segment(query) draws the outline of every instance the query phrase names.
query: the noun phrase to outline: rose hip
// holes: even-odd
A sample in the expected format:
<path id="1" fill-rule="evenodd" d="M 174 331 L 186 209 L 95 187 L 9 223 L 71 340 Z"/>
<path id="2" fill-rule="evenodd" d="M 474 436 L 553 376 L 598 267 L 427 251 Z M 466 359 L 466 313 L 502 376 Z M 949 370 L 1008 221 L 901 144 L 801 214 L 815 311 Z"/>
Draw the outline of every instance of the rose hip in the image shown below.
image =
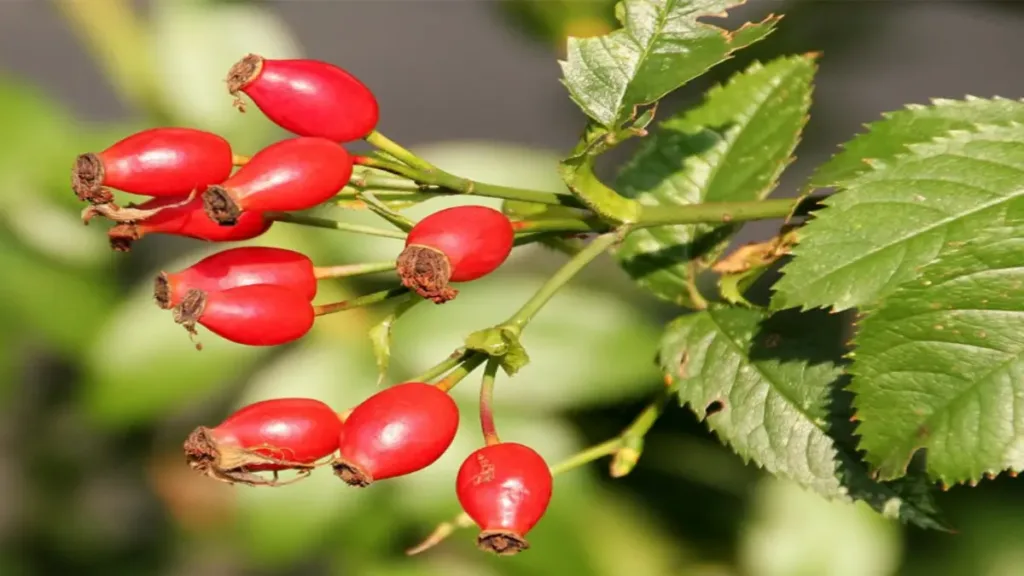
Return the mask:
<path id="1" fill-rule="evenodd" d="M 378 104 L 373 94 L 363 83 L 346 71 L 330 63 L 307 59 L 273 60 L 250 53 L 230 69 L 227 80 L 230 93 L 237 97 L 239 92 L 244 92 L 269 119 L 283 128 L 298 135 L 322 137 L 337 142 L 349 142 L 365 137 L 375 128 L 379 117 Z"/>
<path id="2" fill-rule="evenodd" d="M 339 453 L 333 464 L 336 475 L 350 485 L 364 487 L 375 481 L 409 474 L 425 468 L 440 458 L 453 442 L 458 427 L 459 413 L 456 404 L 448 394 L 432 385 L 418 382 L 411 382 L 392 386 L 370 397 L 355 408 L 346 420 L 339 443 Z"/>
<path id="3" fill-rule="evenodd" d="M 182 236 L 213 242 L 228 242 L 246 240 L 262 235 L 274 224 L 260 212 L 246 212 L 241 214 L 234 226 L 223 226 L 211 220 L 205 211 L 202 198 L 197 196 L 185 204 L 180 204 L 189 198 L 183 197 L 155 198 L 138 206 L 139 209 L 153 209 L 166 207 L 153 215 L 138 222 L 120 223 L 109 230 L 108 235 L 112 248 L 118 251 L 129 251 L 133 242 L 148 234 L 162 234 Z"/>
<path id="4" fill-rule="evenodd" d="M 270 346 L 288 343 L 302 337 L 312 328 L 315 318 L 314 309 L 305 294 L 288 288 L 266 284 L 256 284 L 219 291 L 189 290 L 178 305 L 172 308 L 175 322 L 184 326 L 192 335 L 196 334 L 195 325 L 200 324 L 219 336 L 235 343 L 253 346 Z"/>
<path id="5" fill-rule="evenodd" d="M 280 141 L 267 147 L 256 154 L 232 176 L 218 185 L 208 187 L 203 194 L 205 208 L 210 218 L 224 225 L 234 225 L 245 212 L 292 211 L 309 209 L 333 197 L 349 182 L 353 168 L 352 158 L 342 146 L 324 138 L 302 137 Z"/>
<path id="6" fill-rule="evenodd" d="M 229 176 L 233 168 L 233 154 L 229 143 L 221 136 L 196 129 L 171 127 L 148 129 L 124 138 L 100 153 L 88 153 L 78 156 L 72 172 L 72 189 L 81 200 L 98 204 L 109 203 L 114 199 L 107 187 L 135 194 L 164 197 L 185 195 L 222 181 Z"/>
<path id="7" fill-rule="evenodd" d="M 197 427 L 183 444 L 188 465 L 201 473 L 222 481 L 272 485 L 276 483 L 251 473 L 262 471 L 276 471 L 296 469 L 307 474 L 315 462 L 332 454 L 337 448 L 342 422 L 333 409 L 319 400 L 303 398 L 283 398 L 258 402 L 241 408 L 216 427 Z"/>
<path id="8" fill-rule="evenodd" d="M 227 250 L 214 254 L 183 270 L 173 273 L 161 272 L 154 282 L 154 297 L 161 308 L 168 309 L 179 305 L 189 290 L 220 291 L 245 285 L 266 284 L 281 286 L 298 292 L 311 301 L 317 293 L 317 281 L 313 264 L 307 256 L 291 250 L 269 247 L 241 247 Z"/>
<path id="9" fill-rule="evenodd" d="M 438 211 L 419 221 L 408 234 L 405 248 L 397 259 L 397 269 L 403 284 L 423 297 L 438 303 L 446 302 L 457 296 L 457 290 L 449 286 L 449 282 L 464 282 L 474 280 L 493 272 L 507 259 L 513 246 L 514 230 L 508 218 L 499 211 L 484 206 L 459 206 Z"/>
<path id="10" fill-rule="evenodd" d="M 525 536 L 543 517 L 552 496 L 553 479 L 548 466 L 541 456 L 531 448 L 518 443 L 500 443 L 484 447 L 471 454 L 463 463 L 457 475 L 456 486 L 457 496 L 464 510 L 482 529 L 476 542 L 481 549 L 503 555 L 512 555 L 529 548 Z"/>

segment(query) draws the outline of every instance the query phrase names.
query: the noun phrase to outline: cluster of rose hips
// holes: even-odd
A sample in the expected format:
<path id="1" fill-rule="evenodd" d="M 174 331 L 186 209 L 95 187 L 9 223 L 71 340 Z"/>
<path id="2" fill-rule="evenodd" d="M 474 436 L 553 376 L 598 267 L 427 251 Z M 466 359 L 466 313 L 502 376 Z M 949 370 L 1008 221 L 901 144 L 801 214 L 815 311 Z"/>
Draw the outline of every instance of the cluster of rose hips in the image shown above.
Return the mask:
<path id="1" fill-rule="evenodd" d="M 137 132 L 101 152 L 79 155 L 72 172 L 72 187 L 78 198 L 90 204 L 83 214 L 85 222 L 100 215 L 117 223 L 108 233 L 113 249 L 127 252 L 134 241 L 151 234 L 169 234 L 216 242 L 248 240 L 265 233 L 281 213 L 311 209 L 331 200 L 348 184 L 360 157 L 350 155 L 341 144 L 365 138 L 376 129 L 379 105 L 370 90 L 349 73 L 331 64 L 310 60 L 272 60 L 249 54 L 229 70 L 228 85 L 231 94 L 245 93 L 269 119 L 297 136 L 270 145 L 249 158 L 236 155 L 225 138 L 193 128 L 165 127 Z M 437 384 L 406 382 L 382 390 L 343 415 L 315 399 L 291 398 L 270 400 L 243 407 L 214 428 L 198 427 L 183 445 L 188 465 L 217 480 L 254 486 L 282 485 L 277 473 L 291 469 L 299 480 L 321 465 L 329 464 L 339 478 L 349 485 L 364 487 L 374 482 L 413 473 L 434 463 L 452 445 L 460 416 L 443 380 Z M 347 309 L 346 302 L 313 306 L 319 279 L 347 275 L 348 266 L 318 267 L 299 252 L 271 247 L 240 247 L 216 253 L 183 270 L 159 274 L 154 285 L 155 302 L 194 335 L 197 324 L 230 341 L 253 346 L 281 345 L 305 336 L 320 315 Z M 512 222 L 501 212 L 481 206 L 463 206 L 439 211 L 414 224 L 394 265 L 404 289 L 439 304 L 457 295 L 449 283 L 475 280 L 497 269 L 509 256 L 516 233 Z M 498 441 L 492 430 L 486 446 L 469 455 L 458 472 L 455 491 L 464 510 L 480 526 L 479 546 L 506 555 L 526 548 L 525 534 L 541 519 L 551 498 L 552 476 L 544 459 L 528 446 Z M 151 197 L 139 205 L 117 206 L 111 190 Z M 490 418 L 489 407 L 482 406 L 482 419 Z"/>

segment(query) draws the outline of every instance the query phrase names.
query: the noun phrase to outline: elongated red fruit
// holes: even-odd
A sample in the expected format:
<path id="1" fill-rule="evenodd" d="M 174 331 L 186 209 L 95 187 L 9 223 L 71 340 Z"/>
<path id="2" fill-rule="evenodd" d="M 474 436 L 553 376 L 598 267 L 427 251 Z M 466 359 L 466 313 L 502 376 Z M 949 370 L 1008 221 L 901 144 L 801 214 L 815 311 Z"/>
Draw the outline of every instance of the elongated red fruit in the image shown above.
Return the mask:
<path id="1" fill-rule="evenodd" d="M 481 448 L 470 455 L 461 466 L 456 479 L 457 496 L 463 509 L 482 529 L 476 542 L 481 549 L 503 555 L 515 554 L 530 547 L 524 537 L 542 518 L 551 500 L 553 479 L 548 466 L 542 457 L 530 447 L 516 443 L 501 443 Z"/>
<path id="2" fill-rule="evenodd" d="M 135 194 L 160 197 L 189 195 L 193 190 L 202 191 L 205 187 L 222 181 L 230 175 L 233 168 L 233 156 L 230 144 L 219 135 L 190 128 L 165 127 L 144 130 L 121 140 L 100 153 L 88 153 L 78 156 L 72 172 L 72 189 L 81 200 L 96 203 L 110 203 L 114 197 L 104 186 Z"/>
<path id="3" fill-rule="evenodd" d="M 304 398 L 281 398 L 254 403 L 238 410 L 216 427 L 197 427 L 183 444 L 186 460 L 193 469 L 218 480 L 251 484 L 276 484 L 252 472 L 294 469 L 308 472 L 313 464 L 336 451 L 342 423 L 339 417 L 332 408 L 319 400 Z"/>
<path id="4" fill-rule="evenodd" d="M 187 200 L 187 195 L 181 197 L 155 198 L 141 204 L 136 208 L 143 209 L 152 209 L 169 206 L 159 212 L 143 220 L 136 222 L 118 224 L 109 230 L 108 235 L 112 248 L 118 251 L 128 251 L 134 241 L 151 234 L 161 234 L 181 236 L 212 242 L 230 242 L 246 240 L 262 235 L 271 227 L 274 222 L 259 212 L 243 212 L 233 226 L 223 226 L 212 220 L 207 214 L 201 196 L 196 196 L 186 204 L 174 206 Z"/>
<path id="5" fill-rule="evenodd" d="M 379 117 L 378 103 L 372 92 L 354 76 L 334 64 L 307 59 L 273 60 L 250 53 L 231 68 L 227 78 L 229 90 L 236 98 L 243 91 L 269 119 L 283 128 L 298 135 L 322 137 L 337 142 L 348 142 L 363 138 L 375 128 Z M 240 109 L 244 108 L 238 100 Z"/>
<path id="6" fill-rule="evenodd" d="M 339 444 L 339 453 L 333 464 L 335 474 L 350 485 L 364 487 L 375 481 L 409 474 L 425 468 L 440 458 L 453 442 L 458 427 L 459 413 L 456 404 L 448 394 L 429 384 L 417 382 L 409 382 L 390 387 L 370 397 L 355 408 L 345 421 Z"/>
<path id="7" fill-rule="evenodd" d="M 304 336 L 312 327 L 315 319 L 314 310 L 306 295 L 288 288 L 266 284 L 255 284 L 218 291 L 189 290 L 180 303 L 172 309 L 175 321 L 185 327 L 191 334 L 195 334 L 195 325 L 199 324 L 227 340 L 241 344 L 255 346 L 269 346 L 285 344 Z"/>
<path id="8" fill-rule="evenodd" d="M 302 137 L 280 141 L 265 148 L 256 154 L 231 177 L 218 185 L 209 187 L 203 194 L 204 203 L 209 217 L 222 224 L 233 225 L 247 211 L 295 211 L 309 209 L 331 198 L 347 184 L 353 169 L 352 158 L 342 146 L 322 138 Z"/>
<path id="9" fill-rule="evenodd" d="M 459 206 L 438 211 L 419 221 L 408 234 L 405 248 L 397 259 L 397 270 L 403 284 L 423 297 L 438 303 L 446 302 L 457 296 L 457 290 L 449 286 L 449 282 L 464 282 L 474 280 L 493 272 L 507 259 L 513 246 L 514 230 L 508 218 L 499 211 L 483 206 Z"/>
<path id="10" fill-rule="evenodd" d="M 169 309 L 180 304 L 189 290 L 220 291 L 241 286 L 260 284 L 276 285 L 293 290 L 312 300 L 317 292 L 317 282 L 313 264 L 307 256 L 291 250 L 271 247 L 241 247 L 226 250 L 212 255 L 181 271 L 169 273 L 161 271 L 154 283 L 154 296 L 160 308 Z"/>

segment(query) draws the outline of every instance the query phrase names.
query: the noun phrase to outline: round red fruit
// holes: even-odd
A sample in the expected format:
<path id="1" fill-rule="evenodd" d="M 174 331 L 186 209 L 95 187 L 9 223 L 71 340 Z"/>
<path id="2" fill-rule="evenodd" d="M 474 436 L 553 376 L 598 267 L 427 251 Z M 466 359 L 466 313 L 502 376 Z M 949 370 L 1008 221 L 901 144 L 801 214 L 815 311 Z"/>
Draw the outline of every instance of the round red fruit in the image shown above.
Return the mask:
<path id="1" fill-rule="evenodd" d="M 273 483 L 251 473 L 295 469 L 308 471 L 314 463 L 332 454 L 337 448 L 342 422 L 333 409 L 319 400 L 303 398 L 283 398 L 258 402 L 241 408 L 214 428 L 199 427 L 190 434 L 184 445 L 186 460 L 192 468 L 211 477 L 229 482 L 256 484 Z"/>
<path id="2" fill-rule="evenodd" d="M 232 176 L 218 185 L 208 187 L 203 195 L 206 211 L 213 220 L 225 225 L 234 225 L 245 212 L 286 211 L 306 210 L 324 202 L 338 193 L 348 182 L 353 170 L 352 158 L 342 146 L 326 139 L 311 137 L 301 137 L 281 141 L 267 147 L 256 154 Z"/>
<path id="3" fill-rule="evenodd" d="M 465 460 L 458 473 L 456 483 L 457 496 L 462 507 L 481 529 L 477 542 L 481 549 L 503 555 L 515 554 L 528 548 L 525 536 L 543 517 L 552 497 L 553 479 L 548 466 L 542 457 L 531 448 L 518 443 L 500 443 L 479 449 Z"/>
<path id="4" fill-rule="evenodd" d="M 109 203 L 114 199 L 107 187 L 135 194 L 160 197 L 184 195 L 222 181 L 230 175 L 233 168 L 233 154 L 229 143 L 219 135 L 190 128 L 155 128 L 142 131 L 121 140 L 100 153 L 88 153 L 78 156 L 72 172 L 72 189 L 81 200 L 98 204 Z"/>
<path id="5" fill-rule="evenodd" d="M 378 103 L 372 92 L 358 79 L 346 71 L 332 64 L 315 60 L 305 59 L 273 60 L 250 54 L 234 65 L 229 72 L 227 81 L 230 92 L 237 97 L 237 92 L 244 92 L 269 119 L 283 128 L 298 135 L 322 137 L 337 142 L 348 142 L 363 138 L 375 128 L 379 117 Z"/>
<path id="6" fill-rule="evenodd" d="M 313 307 L 304 294 L 288 288 L 266 284 L 257 284 L 237 287 L 221 291 L 188 290 L 180 304 L 172 308 L 175 321 L 185 327 L 190 333 L 195 334 L 195 325 L 200 324 L 224 339 L 241 344 L 255 346 L 271 346 L 284 344 L 301 338 L 312 328 L 315 318 Z"/>
<path id="7" fill-rule="evenodd" d="M 154 296 L 160 308 L 169 309 L 180 304 L 189 290 L 221 291 L 240 286 L 266 284 L 284 287 L 301 293 L 310 301 L 317 294 L 317 282 L 313 264 L 307 256 L 294 251 L 271 247 L 241 247 L 227 250 L 214 254 L 181 271 L 170 273 L 161 271 L 154 283 Z"/>
<path id="8" fill-rule="evenodd" d="M 438 211 L 419 221 L 408 234 L 405 248 L 397 259 L 397 269 L 403 284 L 423 297 L 440 304 L 456 297 L 457 291 L 449 286 L 449 282 L 464 282 L 474 280 L 493 272 L 508 258 L 514 244 L 514 230 L 508 218 L 499 211 L 484 206 L 459 206 Z"/>
<path id="9" fill-rule="evenodd" d="M 339 453 L 333 464 L 335 474 L 350 485 L 364 487 L 375 481 L 409 474 L 425 468 L 440 458 L 452 443 L 458 429 L 459 413 L 456 404 L 447 393 L 427 383 L 411 382 L 392 386 L 372 396 L 356 407 L 347 418 L 339 441 Z"/>
<path id="10" fill-rule="evenodd" d="M 163 234 L 181 236 L 213 242 L 230 242 L 246 240 L 262 235 L 271 227 L 274 222 L 259 212 L 243 212 L 233 226 L 223 226 L 212 220 L 206 213 L 202 198 L 197 196 L 188 201 L 188 195 L 179 197 L 154 198 L 136 207 L 141 210 L 164 208 L 155 214 L 137 222 L 120 223 L 109 230 L 108 235 L 112 249 L 119 251 L 129 251 L 133 242 L 148 234 Z"/>

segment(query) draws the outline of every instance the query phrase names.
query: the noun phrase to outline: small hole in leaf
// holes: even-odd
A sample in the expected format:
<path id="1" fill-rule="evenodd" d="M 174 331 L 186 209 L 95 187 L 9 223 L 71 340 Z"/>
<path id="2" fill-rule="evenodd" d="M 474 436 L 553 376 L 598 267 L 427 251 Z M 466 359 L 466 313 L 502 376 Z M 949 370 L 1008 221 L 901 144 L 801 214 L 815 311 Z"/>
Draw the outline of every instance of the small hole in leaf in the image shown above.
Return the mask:
<path id="1" fill-rule="evenodd" d="M 716 400 L 707 405 L 705 410 L 707 418 L 713 415 L 722 411 L 725 407 L 724 403 L 720 400 Z"/>

